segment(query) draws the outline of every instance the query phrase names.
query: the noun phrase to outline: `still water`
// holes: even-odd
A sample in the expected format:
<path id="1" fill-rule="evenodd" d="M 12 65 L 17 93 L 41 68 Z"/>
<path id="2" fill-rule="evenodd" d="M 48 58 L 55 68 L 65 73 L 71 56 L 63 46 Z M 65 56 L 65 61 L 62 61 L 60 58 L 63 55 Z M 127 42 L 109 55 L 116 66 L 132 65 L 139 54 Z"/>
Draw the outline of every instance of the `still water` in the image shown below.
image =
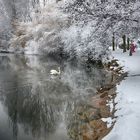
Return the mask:
<path id="1" fill-rule="evenodd" d="M 76 61 L 71 62 L 67 61 L 67 62 L 60 60 L 61 59 L 54 60 L 48 57 L 34 56 L 29 56 L 8 54 L 0 54 L 0 140 L 81 140 L 80 137 L 72 137 L 71 133 L 74 129 L 78 134 L 78 128 L 81 123 L 77 116 L 78 108 L 88 105 L 88 100 L 96 94 L 96 88 L 108 83 L 110 79 L 108 74 L 105 70 L 98 68 L 94 66 L 88 66 Z M 59 66 L 61 70 L 61 75 L 54 76 L 50 75 L 50 69 L 58 70 Z"/>

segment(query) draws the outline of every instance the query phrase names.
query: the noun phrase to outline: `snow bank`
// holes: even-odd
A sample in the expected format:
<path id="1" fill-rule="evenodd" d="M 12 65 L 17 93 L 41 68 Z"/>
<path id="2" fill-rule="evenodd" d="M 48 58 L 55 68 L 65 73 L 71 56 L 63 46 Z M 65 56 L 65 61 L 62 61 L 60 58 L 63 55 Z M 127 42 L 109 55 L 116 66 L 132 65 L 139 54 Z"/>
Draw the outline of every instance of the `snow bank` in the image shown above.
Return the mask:
<path id="1" fill-rule="evenodd" d="M 113 51 L 113 56 L 118 59 L 120 60 L 120 64 L 125 66 L 125 71 L 128 71 L 129 73 L 128 77 L 124 80 L 122 81 L 120 85 L 117 85 L 117 91 L 118 93 L 116 98 L 115 101 L 117 103 L 116 107 L 117 111 L 114 116 L 118 116 L 114 127 L 112 130 L 103 140 L 140 140 L 140 133 L 139 135 L 140 129 L 139 125 L 140 123 L 140 93 L 139 95 L 140 87 L 140 75 L 138 76 L 135 75 L 140 74 L 140 62 L 139 64 L 140 58 L 140 50 L 137 50 L 136 53 L 133 54 L 133 56 L 129 56 L 128 53 L 122 53 L 122 51 L 118 50 L 114 52 Z"/>
<path id="2" fill-rule="evenodd" d="M 125 66 L 124 69 L 126 71 L 130 74 L 128 75 L 139 74 L 140 74 L 140 64 L 139 66 L 140 60 L 140 50 L 138 49 L 137 48 L 137 52 L 132 55 L 134 56 L 130 57 L 128 54 L 128 52 L 126 53 L 122 53 L 122 51 L 120 51 L 120 50 L 114 53 L 113 54 L 114 57 L 120 60 L 120 64 L 124 66 Z"/>

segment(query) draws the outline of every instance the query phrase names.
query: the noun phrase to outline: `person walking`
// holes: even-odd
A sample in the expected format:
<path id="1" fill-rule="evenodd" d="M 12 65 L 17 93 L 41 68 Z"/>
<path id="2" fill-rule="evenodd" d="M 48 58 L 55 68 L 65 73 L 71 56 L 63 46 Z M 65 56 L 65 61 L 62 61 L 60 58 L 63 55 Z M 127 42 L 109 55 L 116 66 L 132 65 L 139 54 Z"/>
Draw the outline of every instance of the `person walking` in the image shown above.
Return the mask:
<path id="1" fill-rule="evenodd" d="M 136 48 L 136 44 L 135 46 L 134 41 L 132 41 L 130 45 L 130 49 L 132 53 L 134 53 Z"/>
<path id="2" fill-rule="evenodd" d="M 134 41 L 131 41 L 130 48 L 130 52 L 129 54 L 131 57 L 134 52 L 135 52 L 136 46 L 134 43 Z"/>

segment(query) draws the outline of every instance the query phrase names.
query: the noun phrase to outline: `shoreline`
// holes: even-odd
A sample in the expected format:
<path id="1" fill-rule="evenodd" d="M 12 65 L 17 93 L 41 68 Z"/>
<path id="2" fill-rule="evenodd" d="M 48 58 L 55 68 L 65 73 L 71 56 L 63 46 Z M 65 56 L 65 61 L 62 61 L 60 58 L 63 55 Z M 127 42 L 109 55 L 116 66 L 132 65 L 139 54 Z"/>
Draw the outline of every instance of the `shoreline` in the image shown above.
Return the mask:
<path id="1" fill-rule="evenodd" d="M 73 138 L 77 137 L 82 139 L 85 140 L 102 140 L 113 128 L 116 122 L 116 118 L 115 114 L 116 110 L 116 106 L 115 99 L 117 94 L 116 91 L 117 90 L 116 86 L 126 77 L 127 73 L 123 72 L 123 70 L 117 62 L 116 60 L 111 60 L 111 61 L 104 65 L 104 67 L 107 71 L 111 72 L 111 76 L 112 75 L 110 83 L 107 85 L 98 89 L 97 88 L 97 92 L 90 100 L 88 106 L 86 109 L 83 109 L 83 107 L 81 107 L 77 116 L 81 122 L 84 122 L 79 126 L 78 135 L 76 132 L 70 133 L 70 136 Z M 116 66 L 114 64 L 115 62 Z M 114 67 L 114 69 L 111 68 Z"/>
<path id="2" fill-rule="evenodd" d="M 140 109 L 139 105 L 140 97 L 139 93 L 140 89 L 140 75 L 139 77 L 140 69 L 139 61 L 140 59 L 140 51 L 138 48 L 135 53 L 131 56 L 129 56 L 129 52 L 124 53 L 123 54 L 121 50 L 117 50 L 114 52 L 113 53 L 114 58 L 118 59 L 121 66 L 123 66 L 124 71 L 127 72 L 127 75 L 124 80 L 122 80 L 121 84 L 118 84 L 117 87 L 117 93 L 118 93 L 115 99 L 116 107 L 115 117 L 116 116 L 117 116 L 115 125 L 109 134 L 102 139 L 105 140 L 126 140 L 124 139 L 130 140 L 135 139 L 133 140 L 138 140 L 140 139 L 139 130 L 140 132 L 139 126 L 140 122 L 139 117 L 140 119 Z"/>

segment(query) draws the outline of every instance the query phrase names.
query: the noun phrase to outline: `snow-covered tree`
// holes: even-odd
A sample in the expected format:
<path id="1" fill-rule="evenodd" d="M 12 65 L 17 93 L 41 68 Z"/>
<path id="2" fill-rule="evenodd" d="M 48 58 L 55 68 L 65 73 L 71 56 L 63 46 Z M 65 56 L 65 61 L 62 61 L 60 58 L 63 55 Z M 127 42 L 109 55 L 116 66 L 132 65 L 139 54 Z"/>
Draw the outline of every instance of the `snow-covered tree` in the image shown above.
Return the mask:
<path id="1" fill-rule="evenodd" d="M 88 37 L 85 38 L 87 39 L 82 41 L 85 43 L 84 48 L 88 48 L 88 44 L 92 42 L 93 45 L 95 45 L 95 42 L 98 42 L 95 48 L 96 50 L 101 43 L 101 46 L 104 46 L 104 51 L 110 45 L 113 33 L 118 39 L 124 35 L 128 35 L 127 36 L 132 38 L 136 38 L 139 36 L 139 32 L 140 30 L 139 25 L 140 17 L 138 13 L 140 12 L 140 2 L 137 0 L 86 0 L 71 0 L 66 3 L 65 10 L 69 15 L 73 22 L 72 24 L 78 27 L 86 28 L 84 27 L 89 26 L 90 26 L 89 30 L 90 32 Z M 90 49 L 92 48 L 91 46 Z"/>
<path id="2" fill-rule="evenodd" d="M 140 8 L 140 4 L 139 0 L 75 0 L 63 0 L 59 1 L 53 0 L 24 0 L 26 1 L 18 0 L 0 0 L 3 4 L 3 8 L 7 14 L 9 18 L 13 28 L 13 36 L 10 43 L 11 47 L 16 51 L 21 49 L 23 52 L 38 53 L 51 53 L 55 52 L 56 53 L 61 50 L 70 55 L 74 54 L 78 57 L 86 60 L 90 58 L 91 59 L 98 59 L 102 60 L 108 53 L 108 47 L 111 46 L 113 33 L 116 41 L 124 35 L 125 35 L 131 39 L 139 37 L 140 26 L 139 28 L 140 14 L 139 16 Z"/>

